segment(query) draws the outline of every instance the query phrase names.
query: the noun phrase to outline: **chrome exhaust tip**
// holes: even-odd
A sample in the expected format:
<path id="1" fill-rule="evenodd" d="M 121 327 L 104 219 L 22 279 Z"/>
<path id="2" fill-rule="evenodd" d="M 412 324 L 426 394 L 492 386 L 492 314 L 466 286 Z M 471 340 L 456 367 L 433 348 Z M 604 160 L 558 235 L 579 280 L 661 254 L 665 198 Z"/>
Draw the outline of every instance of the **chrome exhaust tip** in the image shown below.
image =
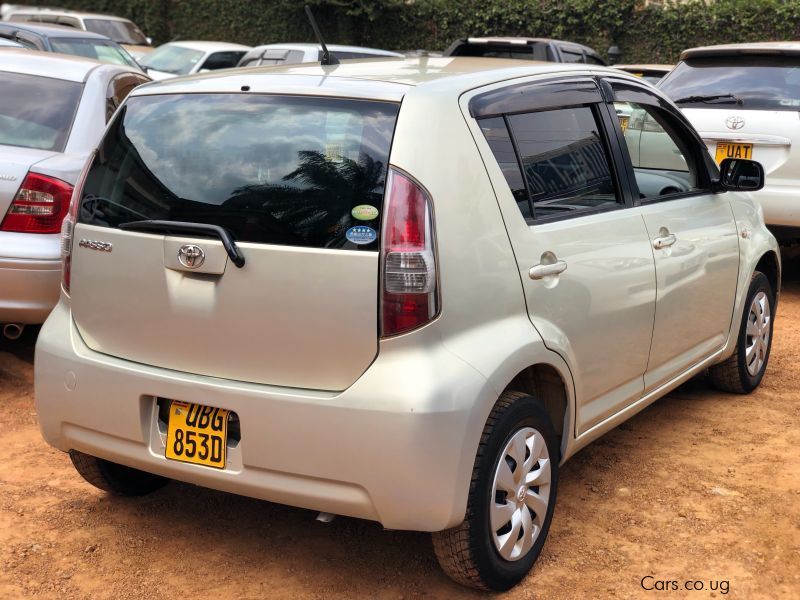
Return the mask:
<path id="1" fill-rule="evenodd" d="M 324 523 L 330 523 L 335 519 L 336 515 L 330 513 L 324 512 L 319 512 L 316 518 L 317 521 Z"/>
<path id="2" fill-rule="evenodd" d="M 20 338 L 24 331 L 25 325 L 21 324 L 12 323 L 8 323 L 3 326 L 2 331 L 4 337 L 10 340 L 16 340 Z"/>

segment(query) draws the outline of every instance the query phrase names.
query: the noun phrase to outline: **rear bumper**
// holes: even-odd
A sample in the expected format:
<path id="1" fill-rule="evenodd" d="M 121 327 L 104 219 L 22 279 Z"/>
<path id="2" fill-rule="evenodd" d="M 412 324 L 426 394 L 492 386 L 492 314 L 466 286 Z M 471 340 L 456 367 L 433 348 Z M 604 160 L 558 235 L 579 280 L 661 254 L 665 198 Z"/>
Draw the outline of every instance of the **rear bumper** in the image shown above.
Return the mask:
<path id="1" fill-rule="evenodd" d="M 0 257 L 0 323 L 40 324 L 44 322 L 50 312 L 58 301 L 61 275 L 61 260 L 47 260 L 4 258 Z"/>
<path id="2" fill-rule="evenodd" d="M 463 520 L 470 477 L 484 417 L 481 406 L 491 405 L 494 392 L 483 376 L 437 343 L 405 351 L 402 338 L 385 343 L 396 345 L 388 352 L 383 351 L 359 380 L 345 392 L 320 392 L 234 382 L 149 367 L 96 353 L 85 345 L 73 324 L 68 307 L 61 302 L 46 321 L 37 342 L 35 366 L 36 403 L 42 435 L 52 445 L 62 450 L 74 449 L 160 475 L 216 489 L 305 508 L 379 521 L 387 528 L 435 531 L 454 526 Z M 166 460 L 155 407 L 156 397 L 184 400 L 236 411 L 241 425 L 241 442 L 228 449 L 228 463 L 224 471 Z"/>

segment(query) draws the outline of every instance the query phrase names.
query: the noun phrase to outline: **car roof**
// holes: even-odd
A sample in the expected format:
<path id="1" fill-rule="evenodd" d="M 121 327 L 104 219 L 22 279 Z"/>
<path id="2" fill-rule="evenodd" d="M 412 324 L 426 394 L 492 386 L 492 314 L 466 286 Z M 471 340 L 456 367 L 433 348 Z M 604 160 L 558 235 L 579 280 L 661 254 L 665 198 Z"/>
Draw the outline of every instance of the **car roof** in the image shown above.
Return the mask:
<path id="1" fill-rule="evenodd" d="M 238 44 L 224 42 L 210 41 L 193 41 L 175 41 L 163 45 L 177 46 L 199 51 L 207 52 L 231 50 L 250 50 L 251 47 Z"/>
<path id="2" fill-rule="evenodd" d="M 334 66 L 323 66 L 318 63 L 308 63 L 285 66 L 239 68 L 173 79 L 137 88 L 136 94 L 199 93 L 238 91 L 244 87 L 255 93 L 273 92 L 279 87 L 283 93 L 306 93 L 311 86 L 322 95 L 341 95 L 352 97 L 398 100 L 412 87 L 424 86 L 458 94 L 479 87 L 516 78 L 549 73 L 600 72 L 638 79 L 623 72 L 605 67 L 580 63 L 559 63 L 509 59 L 462 57 L 416 57 L 404 58 L 350 60 Z"/>
<path id="3" fill-rule="evenodd" d="M 91 59 L 76 56 L 22 49 L 9 48 L 0 53 L 0 71 L 33 75 L 76 82 L 84 82 L 93 71 L 102 69 L 111 71 L 130 72 L 135 72 L 133 68 L 121 65 L 108 64 Z"/>
<path id="4" fill-rule="evenodd" d="M 54 24 L 37 24 L 18 22 L 0 22 L 0 28 L 5 29 L 10 29 L 22 31 L 27 31 L 42 36 L 50 38 L 69 38 L 92 39 L 110 41 L 108 37 L 98 34 L 66 26 L 61 26 Z"/>
<path id="5" fill-rule="evenodd" d="M 328 44 L 327 47 L 330 52 L 358 52 L 375 54 L 379 56 L 389 56 L 402 57 L 402 54 L 385 50 L 368 47 Z M 321 45 L 312 43 L 275 43 L 256 46 L 252 50 L 282 49 L 317 50 L 321 50 Z"/>
<path id="6" fill-rule="evenodd" d="M 800 54 L 800 42 L 792 41 L 777 41 L 775 42 L 763 42 L 717 45 L 692 48 L 683 51 L 680 56 L 680 60 L 697 57 L 732 56 L 747 54 L 754 55 L 793 55 Z"/>
<path id="7" fill-rule="evenodd" d="M 88 19 L 109 20 L 130 22 L 130 20 L 125 18 L 107 14 L 100 13 L 84 12 L 65 9 L 27 7 L 18 9 L 8 13 L 7 19 L 14 15 L 35 15 L 42 14 L 70 16 L 83 19 Z"/>

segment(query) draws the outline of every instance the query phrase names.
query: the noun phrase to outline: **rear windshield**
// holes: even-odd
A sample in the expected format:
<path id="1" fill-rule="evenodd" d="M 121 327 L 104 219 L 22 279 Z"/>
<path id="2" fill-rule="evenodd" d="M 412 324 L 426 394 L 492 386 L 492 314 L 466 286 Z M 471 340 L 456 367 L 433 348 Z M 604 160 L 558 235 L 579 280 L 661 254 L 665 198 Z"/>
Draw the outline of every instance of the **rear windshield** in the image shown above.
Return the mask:
<path id="1" fill-rule="evenodd" d="M 233 94 L 194 94 L 133 97 L 118 113 L 98 151 L 84 188 L 80 222 L 115 228 L 126 222 L 151 219 L 214 224 L 226 228 L 238 241 L 323 248 L 376 249 L 390 146 L 399 105 L 393 103 L 312 97 Z"/>
<path id="2" fill-rule="evenodd" d="M 455 47 L 449 55 L 454 56 L 485 57 L 545 61 L 555 62 L 555 58 L 548 44 L 544 43 L 522 44 L 466 43 Z"/>
<path id="3" fill-rule="evenodd" d="M 129 66 L 138 68 L 138 64 L 121 47 L 114 43 L 101 40 L 74 38 L 51 38 L 51 45 L 54 52 L 79 56 L 93 59 L 108 63 Z"/>
<path id="4" fill-rule="evenodd" d="M 86 30 L 103 35 L 120 44 L 137 45 L 149 45 L 146 37 L 136 25 L 130 21 L 102 19 L 84 19 Z"/>
<path id="5" fill-rule="evenodd" d="M 82 85 L 79 83 L 24 74 L 0 72 L 0 120 L 0 144 L 61 152 L 66 145 L 74 116 L 82 93 Z"/>
<path id="6" fill-rule="evenodd" d="M 769 110 L 800 110 L 800 57 L 784 57 L 780 56 L 758 57 L 736 56 L 737 57 L 696 58 L 679 63 L 675 69 L 659 83 L 659 87 L 674 100 L 683 100 L 682 105 L 694 108 L 719 108 L 728 104 L 744 109 Z M 721 96 L 715 99 L 704 98 L 704 103 L 697 96 Z"/>

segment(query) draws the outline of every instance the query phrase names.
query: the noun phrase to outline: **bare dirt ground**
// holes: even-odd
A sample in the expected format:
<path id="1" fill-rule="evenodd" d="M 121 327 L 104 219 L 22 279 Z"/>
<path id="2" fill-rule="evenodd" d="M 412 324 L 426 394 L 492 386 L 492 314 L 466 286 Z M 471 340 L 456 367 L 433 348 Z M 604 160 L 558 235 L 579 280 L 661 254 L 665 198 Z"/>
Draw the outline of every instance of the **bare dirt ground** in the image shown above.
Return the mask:
<path id="1" fill-rule="evenodd" d="M 784 256 L 784 289 L 776 322 L 772 356 L 763 385 L 751 397 L 715 393 L 702 379 L 690 382 L 581 452 L 563 468 L 553 527 L 541 559 L 526 581 L 500 598 L 799 598 L 800 588 L 800 258 Z M 0 342 L 0 598 L 217 598 L 469 598 L 481 596 L 452 584 L 437 568 L 427 534 L 384 531 L 376 524 L 341 517 L 327 526 L 314 521 L 315 513 L 175 483 L 143 500 L 109 497 L 82 482 L 65 455 L 45 445 L 37 429 L 32 386 L 34 330 L 18 343 Z M 657 580 L 677 581 L 678 591 L 644 590 L 641 581 L 645 587 L 658 588 Z M 688 580 L 695 581 L 704 591 L 685 591 Z"/>

